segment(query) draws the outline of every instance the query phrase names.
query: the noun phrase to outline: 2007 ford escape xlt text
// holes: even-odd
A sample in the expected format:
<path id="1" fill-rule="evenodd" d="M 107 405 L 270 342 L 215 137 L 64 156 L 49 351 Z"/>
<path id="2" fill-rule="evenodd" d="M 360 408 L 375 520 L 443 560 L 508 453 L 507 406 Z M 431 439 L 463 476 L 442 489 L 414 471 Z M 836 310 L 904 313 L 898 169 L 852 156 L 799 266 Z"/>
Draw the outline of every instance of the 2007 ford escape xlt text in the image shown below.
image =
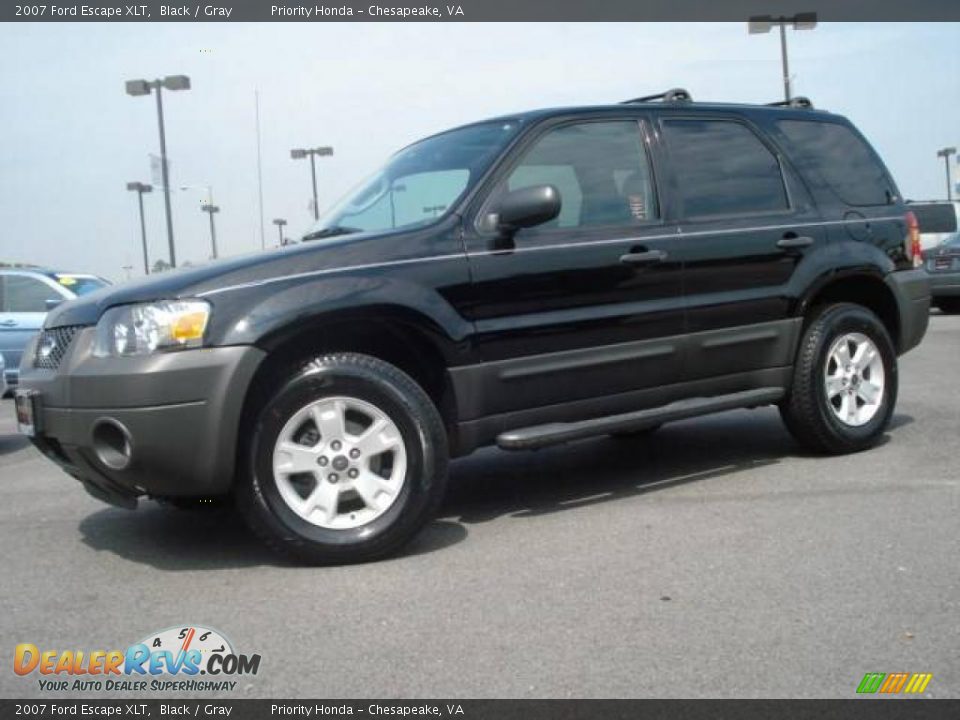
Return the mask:
<path id="1" fill-rule="evenodd" d="M 806 447 L 824 453 L 851 453 L 874 445 L 891 420 L 898 389 L 897 357 L 917 345 L 926 331 L 930 299 L 915 220 L 879 157 L 849 121 L 799 100 L 768 106 L 696 103 L 682 89 L 610 106 L 535 111 L 459 127 L 412 144 L 316 224 L 299 245 L 166 274 L 98 292 L 55 308 L 23 358 L 17 401 L 19 424 L 42 452 L 104 501 L 132 508 L 141 495 L 188 505 L 191 499 L 232 495 L 253 530 L 270 544 L 307 562 L 343 562 L 377 558 L 401 548 L 436 511 L 444 493 L 448 460 L 487 445 L 522 451 L 599 435 L 647 432 L 666 422 L 733 408 L 776 404 L 790 432 Z"/>

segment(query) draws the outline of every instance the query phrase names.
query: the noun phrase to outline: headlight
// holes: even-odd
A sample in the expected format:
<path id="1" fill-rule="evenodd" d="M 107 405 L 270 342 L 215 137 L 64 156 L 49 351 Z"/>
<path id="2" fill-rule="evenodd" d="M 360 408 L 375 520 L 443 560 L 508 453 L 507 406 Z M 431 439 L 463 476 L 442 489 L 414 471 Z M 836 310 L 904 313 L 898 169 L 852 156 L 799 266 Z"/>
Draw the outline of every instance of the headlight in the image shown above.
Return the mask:
<path id="1" fill-rule="evenodd" d="M 106 311 L 97 324 L 94 354 L 98 356 L 130 356 L 147 355 L 159 350 L 198 347 L 203 344 L 203 336 L 210 313 L 210 304 L 202 300 L 174 300 L 114 307 Z"/>

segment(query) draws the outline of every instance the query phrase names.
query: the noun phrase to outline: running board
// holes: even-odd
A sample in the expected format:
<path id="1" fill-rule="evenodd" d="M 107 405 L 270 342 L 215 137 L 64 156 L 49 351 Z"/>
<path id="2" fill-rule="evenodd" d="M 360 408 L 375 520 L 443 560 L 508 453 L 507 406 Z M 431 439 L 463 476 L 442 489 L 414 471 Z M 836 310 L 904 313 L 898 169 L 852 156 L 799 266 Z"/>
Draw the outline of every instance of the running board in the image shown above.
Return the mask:
<path id="1" fill-rule="evenodd" d="M 666 423 L 732 409 L 761 406 L 775 403 L 783 397 L 785 390 L 776 386 L 710 397 L 694 398 L 677 401 L 661 407 L 575 422 L 553 423 L 504 432 L 497 437 L 496 444 L 503 450 L 530 450 L 616 432 L 634 431 Z"/>

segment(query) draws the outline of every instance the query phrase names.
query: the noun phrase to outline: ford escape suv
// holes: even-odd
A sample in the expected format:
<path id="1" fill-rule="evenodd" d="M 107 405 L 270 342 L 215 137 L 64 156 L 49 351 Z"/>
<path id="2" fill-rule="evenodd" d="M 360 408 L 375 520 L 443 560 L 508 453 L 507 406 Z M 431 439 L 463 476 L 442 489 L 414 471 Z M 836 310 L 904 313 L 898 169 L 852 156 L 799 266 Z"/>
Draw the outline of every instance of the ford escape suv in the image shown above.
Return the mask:
<path id="1" fill-rule="evenodd" d="M 887 428 L 898 394 L 897 358 L 918 344 L 926 331 L 930 297 L 916 222 L 879 157 L 848 120 L 799 101 L 771 106 L 697 103 L 683 90 L 609 106 L 541 110 L 480 122 L 432 136 L 407 147 L 316 224 L 298 245 L 169 273 L 94 293 L 54 309 L 24 357 L 16 406 L 20 425 L 42 452 L 101 499 L 131 509 L 140 495 L 178 501 L 232 495 L 254 531 L 272 546 L 312 563 L 373 559 L 396 550 L 422 527 L 443 498 L 448 459 L 494 444 L 506 450 L 533 449 L 593 436 L 647 431 L 663 423 L 733 408 L 777 405 L 790 432 L 805 446 L 821 453 L 850 453 L 870 447 Z"/>

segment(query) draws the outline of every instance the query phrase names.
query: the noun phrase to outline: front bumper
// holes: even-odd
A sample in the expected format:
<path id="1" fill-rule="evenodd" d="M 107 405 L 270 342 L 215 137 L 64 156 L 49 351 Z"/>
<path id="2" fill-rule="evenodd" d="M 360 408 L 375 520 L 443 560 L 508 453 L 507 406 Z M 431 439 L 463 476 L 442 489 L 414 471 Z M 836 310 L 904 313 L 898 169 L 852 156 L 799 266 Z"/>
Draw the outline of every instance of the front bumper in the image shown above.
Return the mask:
<path id="1" fill-rule="evenodd" d="M 264 353 L 253 346 L 206 348 L 128 358 L 102 358 L 92 356 L 93 328 L 85 328 L 76 335 L 57 370 L 35 369 L 27 359 L 20 368 L 19 387 L 38 392 L 38 434 L 33 441 L 40 451 L 77 479 L 94 495 L 111 503 L 132 506 L 139 495 L 174 496 L 196 496 L 220 494 L 228 490 L 232 483 L 240 418 L 247 389 Z M 25 349 L 24 358 L 33 358 L 35 340 Z"/>
<path id="2" fill-rule="evenodd" d="M 887 275 L 885 282 L 895 296 L 899 312 L 899 337 L 896 339 L 898 354 L 903 354 L 918 345 L 923 338 L 928 328 L 931 297 L 929 275 L 925 269 L 919 268 L 911 270 L 897 271 Z"/>
<path id="3" fill-rule="evenodd" d="M 941 297 L 955 297 L 960 296 L 960 273 L 956 272 L 930 272 L 929 275 L 931 293 L 934 298 Z"/>

